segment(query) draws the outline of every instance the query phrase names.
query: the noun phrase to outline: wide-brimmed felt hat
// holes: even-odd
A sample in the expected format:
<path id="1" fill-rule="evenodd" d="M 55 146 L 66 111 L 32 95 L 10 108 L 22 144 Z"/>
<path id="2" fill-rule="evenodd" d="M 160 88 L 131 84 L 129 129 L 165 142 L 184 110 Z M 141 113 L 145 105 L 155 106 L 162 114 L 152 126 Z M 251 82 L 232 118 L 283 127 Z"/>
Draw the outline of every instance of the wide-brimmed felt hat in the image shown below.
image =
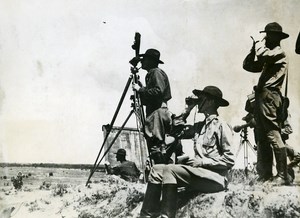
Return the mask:
<path id="1" fill-rule="evenodd" d="M 267 32 L 278 33 L 281 37 L 283 39 L 288 38 L 289 36 L 289 34 L 283 32 L 281 25 L 280 26 L 277 22 L 273 22 L 271 23 L 270 23 L 266 25 L 264 30 L 262 31 L 260 31 L 260 33 L 264 33 L 262 32 L 269 33 Z"/>
<path id="2" fill-rule="evenodd" d="M 160 60 L 160 52 L 158 50 L 151 48 L 153 49 L 149 49 L 144 53 L 146 54 L 141 54 L 140 57 L 145 58 L 150 58 L 156 61 L 161 64 L 164 64 L 164 62 Z"/>
<path id="3" fill-rule="evenodd" d="M 126 150 L 121 148 L 122 149 L 118 149 L 118 150 L 115 154 L 117 155 L 126 156 Z"/>
<path id="4" fill-rule="evenodd" d="M 223 94 L 221 90 L 218 87 L 214 86 L 207 86 L 202 90 L 195 89 L 191 92 L 197 96 L 204 94 L 218 101 L 219 106 L 224 106 L 224 107 L 229 105 L 229 102 L 227 100 L 223 99 Z"/>

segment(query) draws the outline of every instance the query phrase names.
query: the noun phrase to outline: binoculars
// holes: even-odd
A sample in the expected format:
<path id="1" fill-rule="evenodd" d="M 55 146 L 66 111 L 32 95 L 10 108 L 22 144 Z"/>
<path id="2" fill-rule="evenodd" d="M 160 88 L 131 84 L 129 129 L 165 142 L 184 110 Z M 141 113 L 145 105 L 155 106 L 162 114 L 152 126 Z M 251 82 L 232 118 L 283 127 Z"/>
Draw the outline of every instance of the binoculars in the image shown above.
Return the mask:
<path id="1" fill-rule="evenodd" d="M 194 104 L 195 105 L 200 103 L 201 101 L 201 99 L 192 97 L 188 97 L 184 99 L 186 100 L 185 101 L 187 105 L 190 105 Z"/>

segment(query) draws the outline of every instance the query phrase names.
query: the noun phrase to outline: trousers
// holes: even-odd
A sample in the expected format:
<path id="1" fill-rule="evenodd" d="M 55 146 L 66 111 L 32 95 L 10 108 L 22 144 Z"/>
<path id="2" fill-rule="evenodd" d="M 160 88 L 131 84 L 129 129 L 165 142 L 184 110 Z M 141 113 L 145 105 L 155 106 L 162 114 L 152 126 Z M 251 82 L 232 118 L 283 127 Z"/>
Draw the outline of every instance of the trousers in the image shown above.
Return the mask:
<path id="1" fill-rule="evenodd" d="M 227 189 L 227 181 L 225 177 L 217 173 L 207 169 L 200 167 L 195 168 L 190 166 L 178 164 L 171 164 L 167 165 L 159 164 L 158 165 L 154 165 L 150 173 L 148 182 L 155 184 L 164 184 L 162 185 L 171 184 L 175 184 L 179 187 L 186 187 L 192 190 L 199 191 L 203 193 L 209 193 L 218 192 Z"/>

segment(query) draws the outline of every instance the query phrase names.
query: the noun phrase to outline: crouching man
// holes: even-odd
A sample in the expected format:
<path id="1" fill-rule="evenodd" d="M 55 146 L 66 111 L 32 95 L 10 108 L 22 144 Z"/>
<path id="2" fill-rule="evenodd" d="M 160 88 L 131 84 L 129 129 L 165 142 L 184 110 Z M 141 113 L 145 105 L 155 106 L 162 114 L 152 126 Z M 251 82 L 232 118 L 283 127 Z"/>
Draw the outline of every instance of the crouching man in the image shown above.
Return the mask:
<path id="1" fill-rule="evenodd" d="M 189 139 L 193 138 L 194 142 L 194 156 L 178 158 L 180 164 L 160 165 L 154 165 L 150 173 L 147 188 L 139 217 L 154 217 L 160 215 L 163 217 L 175 218 L 177 207 L 177 187 L 185 187 L 199 192 L 208 193 L 218 192 L 226 189 L 228 181 L 226 177 L 229 169 L 234 165 L 234 156 L 231 149 L 233 133 L 231 127 L 219 118 L 217 110 L 220 107 L 224 107 L 229 105 L 228 101 L 223 99 L 221 90 L 214 86 L 208 86 L 201 90 L 194 90 L 193 92 L 197 97 L 197 101 L 190 102 L 191 104 L 198 105 L 198 113 L 203 113 L 205 116 L 205 120 L 191 126 L 187 126 L 179 136 L 180 138 Z M 162 201 L 160 202 L 162 194 Z M 191 109 L 193 106 L 189 106 Z"/>
<path id="2" fill-rule="evenodd" d="M 108 174 L 112 174 L 120 176 L 123 179 L 130 182 L 137 182 L 139 179 L 140 174 L 141 174 L 135 163 L 131 161 L 126 160 L 126 150 L 121 148 L 117 151 L 116 155 L 116 159 L 120 162 L 120 164 L 112 168 L 107 164 L 105 164 L 106 171 Z"/>

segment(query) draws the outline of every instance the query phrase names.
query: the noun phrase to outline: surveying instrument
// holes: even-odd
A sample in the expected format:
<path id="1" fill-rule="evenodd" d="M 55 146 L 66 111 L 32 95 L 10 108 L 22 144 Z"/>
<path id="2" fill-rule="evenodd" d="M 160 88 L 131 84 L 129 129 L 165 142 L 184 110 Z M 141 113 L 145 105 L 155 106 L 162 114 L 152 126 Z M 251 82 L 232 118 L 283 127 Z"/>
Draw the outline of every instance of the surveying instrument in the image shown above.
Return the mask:
<path id="1" fill-rule="evenodd" d="M 251 123 L 249 122 L 245 124 L 240 126 L 236 126 L 232 129 L 237 133 L 241 132 L 240 133 L 240 137 L 241 137 L 239 146 L 238 150 L 236 154 L 236 158 L 240 152 L 243 146 L 244 156 L 244 169 L 246 177 L 248 177 L 248 156 L 249 158 L 248 152 L 248 148 L 250 148 L 256 156 L 256 148 L 252 145 L 248 139 L 248 127 L 251 126 Z"/>
<path id="2" fill-rule="evenodd" d="M 111 121 L 107 129 L 107 134 L 106 134 L 102 145 L 96 159 L 93 167 L 87 180 L 86 185 L 87 186 L 91 178 L 98 167 L 100 163 L 109 151 L 112 146 L 124 128 L 127 122 L 134 113 L 136 116 L 137 129 L 139 133 L 140 140 L 141 142 L 141 132 L 144 132 L 145 118 L 143 107 L 141 103 L 140 97 L 136 90 L 130 98 L 132 101 L 131 105 L 132 109 L 120 128 L 111 142 L 108 146 L 102 157 L 100 159 L 100 155 L 103 150 L 105 144 L 112 129 L 127 92 L 131 83 L 136 84 L 140 83 L 138 74 L 139 68 L 136 67 L 140 60 L 140 41 L 141 37 L 140 33 L 136 32 L 134 39 L 134 44 L 132 45 L 132 49 L 135 50 L 135 57 L 128 62 L 131 64 L 131 74 L 128 79 L 122 94 L 115 112 Z"/>

